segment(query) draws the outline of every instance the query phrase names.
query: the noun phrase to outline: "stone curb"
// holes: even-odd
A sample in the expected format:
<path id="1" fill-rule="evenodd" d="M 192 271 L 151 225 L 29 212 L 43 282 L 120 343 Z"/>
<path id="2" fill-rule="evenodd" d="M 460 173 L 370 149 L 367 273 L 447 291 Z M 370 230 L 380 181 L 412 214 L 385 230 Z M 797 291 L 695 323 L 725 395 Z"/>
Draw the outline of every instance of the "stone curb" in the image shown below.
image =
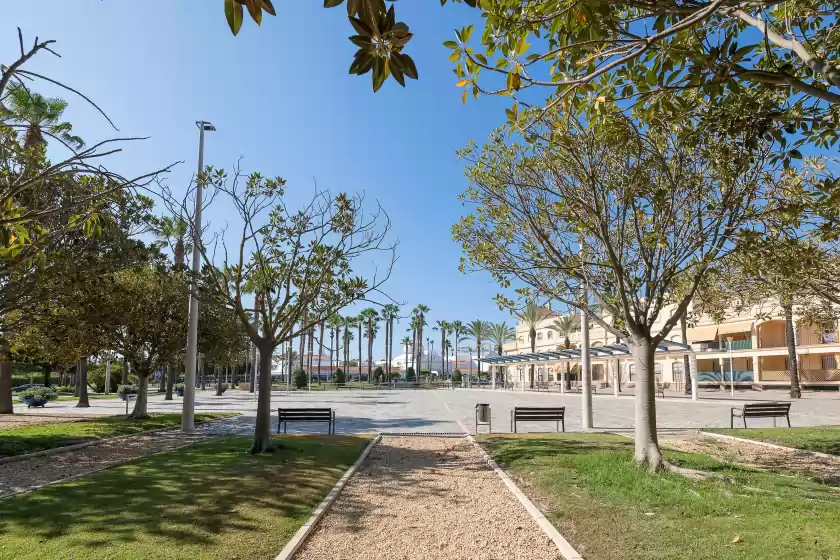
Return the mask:
<path id="1" fill-rule="evenodd" d="M 698 434 L 714 438 L 737 441 L 786 451 L 803 453 L 830 460 L 840 462 L 840 456 L 802 449 L 788 447 L 757 440 L 710 432 L 700 430 Z"/>
<path id="2" fill-rule="evenodd" d="M 477 449 L 491 469 L 495 472 L 521 504 L 537 523 L 544 533 L 549 537 L 565 560 L 584 560 L 583 556 L 562 536 L 556 528 L 542 513 L 503 470 L 492 459 L 471 435 L 467 433 L 466 438 Z"/>
<path id="3" fill-rule="evenodd" d="M 210 436 L 202 437 L 179 446 L 149 454 L 127 459 L 104 466 L 95 468 L 95 469 L 71 476 L 63 479 L 51 481 L 43 484 L 31 487 L 0 496 L 0 501 L 22 494 L 39 490 L 45 487 L 68 482 L 99 472 L 113 468 L 119 467 L 140 459 L 179 450 L 217 437 L 226 437 L 225 436 Z M 111 438 L 115 440 L 121 438 Z"/>
<path id="4" fill-rule="evenodd" d="M 162 428 L 120 436 L 109 438 L 92 440 L 87 442 L 38 451 L 23 455 L 18 455 L 4 458 L 0 458 L 0 465 L 18 462 L 33 458 L 48 456 L 64 452 L 76 450 L 103 443 L 111 442 L 132 437 L 147 435 L 174 430 L 178 430 L 179 428 L 170 427 L 166 428 Z M 197 424 L 201 426 L 205 426 L 219 420 L 227 420 L 231 418 L 220 418 Z"/>
<path id="5" fill-rule="evenodd" d="M 292 558 L 304 543 L 322 517 L 327 513 L 333 502 L 337 499 L 344 487 L 366 458 L 374 446 L 383 438 L 381 434 L 375 437 L 368 445 L 353 465 L 350 467 L 318 506 L 312 515 L 296 533 L 277 556 L 273 560 L 288 560 Z"/>

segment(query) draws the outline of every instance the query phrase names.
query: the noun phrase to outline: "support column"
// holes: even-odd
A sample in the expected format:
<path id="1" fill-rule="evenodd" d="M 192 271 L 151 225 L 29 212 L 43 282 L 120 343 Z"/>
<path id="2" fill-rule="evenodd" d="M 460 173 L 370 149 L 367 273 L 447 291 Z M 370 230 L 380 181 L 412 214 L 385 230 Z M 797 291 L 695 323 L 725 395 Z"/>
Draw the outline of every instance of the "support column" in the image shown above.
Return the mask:
<path id="1" fill-rule="evenodd" d="M 590 347 L 588 313 L 584 312 L 582 315 L 581 332 L 581 381 L 582 415 L 581 424 L 582 430 L 588 430 L 592 428 L 593 420 L 592 405 Z M 584 301 L 588 301 L 588 292 L 584 290 Z"/>
<path id="2" fill-rule="evenodd" d="M 613 391 L 614 397 L 618 398 L 621 379 L 621 365 L 620 361 L 616 360 L 609 360 L 608 364 L 609 363 L 613 372 Z"/>
<path id="3" fill-rule="evenodd" d="M 693 351 L 689 353 L 689 371 L 691 379 L 692 389 L 692 400 L 696 401 L 699 397 L 698 392 L 697 364 L 696 355 Z"/>

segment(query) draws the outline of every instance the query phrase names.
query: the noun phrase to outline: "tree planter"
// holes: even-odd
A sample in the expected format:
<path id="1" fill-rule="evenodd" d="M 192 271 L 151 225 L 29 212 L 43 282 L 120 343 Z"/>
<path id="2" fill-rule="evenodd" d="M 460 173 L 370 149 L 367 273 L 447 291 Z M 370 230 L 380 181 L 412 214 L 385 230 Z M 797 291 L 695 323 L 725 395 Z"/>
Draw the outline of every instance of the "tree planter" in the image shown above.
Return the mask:
<path id="1" fill-rule="evenodd" d="M 178 389 L 175 391 L 178 397 L 183 397 L 184 395 L 184 389 Z"/>
<path id="2" fill-rule="evenodd" d="M 23 399 L 22 401 L 28 408 L 37 407 L 44 407 L 48 401 L 47 399 Z"/>
<path id="3" fill-rule="evenodd" d="M 125 401 L 130 397 L 136 397 L 136 394 L 120 394 L 118 395 L 120 400 Z"/>

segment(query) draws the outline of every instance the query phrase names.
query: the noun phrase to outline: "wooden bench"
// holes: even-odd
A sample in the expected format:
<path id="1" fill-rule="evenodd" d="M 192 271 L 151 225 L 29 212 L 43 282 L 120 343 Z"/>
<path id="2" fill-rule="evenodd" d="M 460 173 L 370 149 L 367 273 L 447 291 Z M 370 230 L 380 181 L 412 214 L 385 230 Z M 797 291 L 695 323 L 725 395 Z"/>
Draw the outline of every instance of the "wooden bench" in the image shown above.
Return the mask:
<path id="1" fill-rule="evenodd" d="M 572 385 L 572 386 L 569 390 L 569 391 L 577 393 L 582 393 L 583 389 L 582 385 L 580 384 L 576 384 L 578 385 Z M 597 386 L 592 384 L 591 388 L 591 392 L 595 394 L 597 394 Z"/>
<path id="2" fill-rule="evenodd" d="M 546 382 L 535 382 L 535 387 L 537 391 L 544 391 L 549 392 L 549 384 Z"/>
<path id="3" fill-rule="evenodd" d="M 337 390 L 340 389 L 348 389 L 348 390 L 352 389 L 352 386 L 347 384 L 335 384 Z"/>
<path id="4" fill-rule="evenodd" d="M 565 411 L 565 407 L 556 407 L 552 408 L 542 407 L 515 407 L 511 412 L 511 432 L 516 433 L 516 426 L 518 421 L 555 421 L 557 425 L 558 432 L 562 423 L 562 431 L 565 432 L 565 425 L 564 421 Z"/>
<path id="5" fill-rule="evenodd" d="M 742 408 L 732 407 L 731 410 L 730 427 L 734 429 L 734 417 L 741 417 L 743 420 L 744 428 L 747 428 L 746 420 L 748 417 L 753 418 L 773 418 L 774 428 L 776 425 L 776 418 L 785 417 L 789 428 L 791 426 L 789 417 L 789 413 L 791 406 L 791 402 L 767 402 L 765 403 L 751 403 L 745 404 Z"/>
<path id="6" fill-rule="evenodd" d="M 287 434 L 287 423 L 292 422 L 324 422 L 328 423 L 328 434 L 335 434 L 335 412 L 330 408 L 304 408 L 288 409 L 278 408 L 278 423 L 277 432 L 279 435 L 280 429 L 280 425 L 283 424 L 283 433 Z"/>

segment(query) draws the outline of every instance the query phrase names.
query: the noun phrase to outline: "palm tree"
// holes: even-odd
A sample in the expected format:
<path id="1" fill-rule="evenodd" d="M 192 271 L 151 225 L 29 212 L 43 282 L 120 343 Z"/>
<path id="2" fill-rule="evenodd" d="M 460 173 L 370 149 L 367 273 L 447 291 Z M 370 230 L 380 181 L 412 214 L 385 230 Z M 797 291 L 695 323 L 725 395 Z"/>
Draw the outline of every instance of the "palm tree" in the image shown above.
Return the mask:
<path id="1" fill-rule="evenodd" d="M 461 339 L 461 335 L 465 332 L 465 327 L 459 319 L 450 323 L 450 329 L 454 337 L 454 355 L 457 369 L 457 359 L 458 345 Z"/>
<path id="2" fill-rule="evenodd" d="M 481 369 L 481 349 L 484 342 L 490 339 L 492 331 L 492 322 L 477 319 L 470 322 L 466 327 L 465 334 L 476 342 L 477 352 L 478 372 L 480 377 Z"/>
<path id="3" fill-rule="evenodd" d="M 372 368 L 372 356 L 375 331 L 375 326 L 380 318 L 376 309 L 372 308 L 366 308 L 361 312 L 360 317 L 364 322 L 366 326 L 366 334 L 368 341 L 368 382 L 371 382 Z"/>
<path id="4" fill-rule="evenodd" d="M 501 356 L 503 352 L 503 346 L 508 342 L 515 340 L 515 329 L 507 325 L 505 321 L 491 325 L 490 339 L 493 343 L 498 354 Z M 496 375 L 494 375 L 493 382 L 495 386 Z"/>
<path id="5" fill-rule="evenodd" d="M 406 370 L 408 366 L 408 361 L 409 347 L 412 343 L 412 340 L 407 336 L 400 341 L 401 345 L 403 345 L 405 349 L 406 363 Z"/>
<path id="6" fill-rule="evenodd" d="M 425 314 L 429 312 L 429 307 L 423 304 L 418 304 L 413 311 L 413 313 L 417 319 L 416 327 L 417 331 L 416 342 L 414 350 L 417 355 L 416 363 L 418 372 L 422 367 L 423 333 L 423 328 L 426 324 L 425 319 Z"/>
<path id="7" fill-rule="evenodd" d="M 524 310 L 515 314 L 518 319 L 528 327 L 531 346 L 531 353 L 535 353 L 536 337 L 536 327 L 548 314 L 547 310 L 535 304 L 533 300 L 527 301 Z M 534 389 L 534 364 L 532 363 L 529 369 L 529 382 L 530 388 Z"/>
<path id="8" fill-rule="evenodd" d="M 6 107 L 0 106 L 3 110 L 0 116 L 19 122 L 26 130 L 24 141 L 24 147 L 31 148 L 44 145 L 46 141 L 44 135 L 54 138 L 69 148 L 75 151 L 81 149 L 85 144 L 81 138 L 72 134 L 72 125 L 68 122 L 61 122 L 62 115 L 67 106 L 67 102 L 58 98 L 46 98 L 39 94 L 31 91 L 20 84 L 10 84 L 6 90 Z"/>
<path id="9" fill-rule="evenodd" d="M 441 352 L 442 362 L 441 366 L 442 372 L 441 374 L 444 379 L 446 377 L 447 363 L 445 358 L 447 334 L 451 327 L 449 322 L 442 320 L 438 320 L 433 330 L 441 330 Z"/>
<path id="10" fill-rule="evenodd" d="M 394 327 L 393 326 L 394 320 L 398 318 L 399 312 L 399 307 L 394 304 L 388 304 L 383 307 L 381 314 L 385 324 L 385 341 L 386 363 L 386 372 L 387 380 L 390 380 L 392 353 Z"/>
<path id="11" fill-rule="evenodd" d="M 333 356 L 335 352 L 336 363 L 338 360 L 338 350 L 337 346 L 339 341 L 338 330 L 340 328 L 341 318 L 338 314 L 331 314 L 324 323 L 326 327 L 329 331 L 330 335 L 330 367 L 332 370 L 333 364 Z M 330 371 L 330 375 L 332 375 L 333 371 Z"/>
<path id="12" fill-rule="evenodd" d="M 565 349 L 571 348 L 570 335 L 580 329 L 580 316 L 576 315 L 567 315 L 554 320 L 548 327 L 550 329 L 558 333 L 559 336 L 564 338 L 564 345 Z M 571 385 L 570 376 L 570 361 L 566 360 L 566 374 L 565 378 L 566 388 L 569 389 Z"/>

